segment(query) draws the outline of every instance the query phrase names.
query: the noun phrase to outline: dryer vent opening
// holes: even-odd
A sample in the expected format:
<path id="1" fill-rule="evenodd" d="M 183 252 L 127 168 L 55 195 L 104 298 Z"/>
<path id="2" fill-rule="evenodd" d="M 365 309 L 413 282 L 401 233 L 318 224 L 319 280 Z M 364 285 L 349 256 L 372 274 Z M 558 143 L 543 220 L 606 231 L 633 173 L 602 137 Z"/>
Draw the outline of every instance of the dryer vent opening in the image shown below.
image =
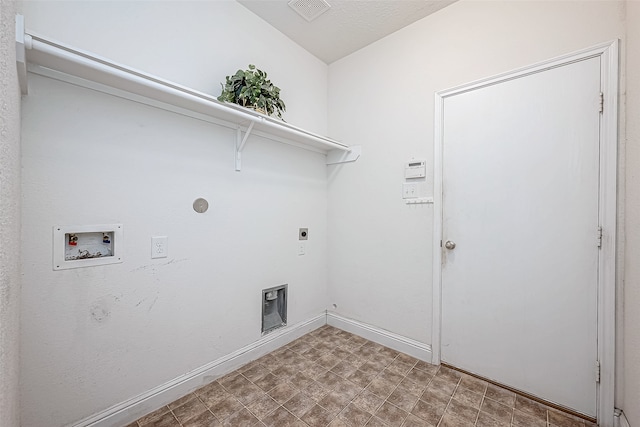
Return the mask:
<path id="1" fill-rule="evenodd" d="M 262 290 L 262 333 L 263 335 L 287 324 L 287 292 L 288 284 Z"/>

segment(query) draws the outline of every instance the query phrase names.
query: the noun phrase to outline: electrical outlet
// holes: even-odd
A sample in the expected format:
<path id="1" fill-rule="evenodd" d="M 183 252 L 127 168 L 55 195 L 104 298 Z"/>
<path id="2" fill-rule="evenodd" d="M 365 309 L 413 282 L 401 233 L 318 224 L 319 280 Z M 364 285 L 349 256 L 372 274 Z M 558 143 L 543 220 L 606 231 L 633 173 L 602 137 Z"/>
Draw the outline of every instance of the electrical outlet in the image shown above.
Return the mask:
<path id="1" fill-rule="evenodd" d="M 306 245 L 304 242 L 300 242 L 298 245 L 298 255 L 305 255 L 306 249 Z"/>
<path id="2" fill-rule="evenodd" d="M 158 236 L 152 237 L 151 254 L 151 258 L 166 258 L 168 255 L 168 240 L 167 236 Z"/>

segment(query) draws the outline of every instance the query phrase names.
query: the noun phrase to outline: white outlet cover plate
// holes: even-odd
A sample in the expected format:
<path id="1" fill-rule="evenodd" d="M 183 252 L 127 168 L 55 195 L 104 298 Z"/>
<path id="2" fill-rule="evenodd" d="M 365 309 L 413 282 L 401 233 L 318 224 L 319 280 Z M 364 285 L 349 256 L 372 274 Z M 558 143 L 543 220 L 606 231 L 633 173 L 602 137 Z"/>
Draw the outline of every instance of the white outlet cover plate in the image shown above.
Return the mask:
<path id="1" fill-rule="evenodd" d="M 158 258 L 166 258 L 168 255 L 168 240 L 167 236 L 156 236 L 152 237 L 151 252 L 151 259 Z"/>

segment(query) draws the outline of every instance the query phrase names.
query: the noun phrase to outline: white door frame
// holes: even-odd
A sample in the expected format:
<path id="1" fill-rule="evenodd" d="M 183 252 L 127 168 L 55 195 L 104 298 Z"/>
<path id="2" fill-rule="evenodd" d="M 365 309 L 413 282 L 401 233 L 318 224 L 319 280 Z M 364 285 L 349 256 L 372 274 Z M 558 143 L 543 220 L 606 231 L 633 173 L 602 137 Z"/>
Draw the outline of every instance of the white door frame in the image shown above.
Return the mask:
<path id="1" fill-rule="evenodd" d="M 492 77 L 435 93 L 434 178 L 433 300 L 432 363 L 439 364 L 441 351 L 441 311 L 442 261 L 443 195 L 442 156 L 443 151 L 444 103 L 446 98 L 472 90 L 540 72 L 569 63 L 594 57 L 601 57 L 601 90 L 604 94 L 600 130 L 599 218 L 602 229 L 602 242 L 598 270 L 598 324 L 597 351 L 601 371 L 600 382 L 597 388 L 597 419 L 601 427 L 613 427 L 614 419 L 615 359 L 615 329 L 616 311 L 615 307 L 616 273 L 617 157 L 618 125 L 618 39 L 606 43 Z"/>

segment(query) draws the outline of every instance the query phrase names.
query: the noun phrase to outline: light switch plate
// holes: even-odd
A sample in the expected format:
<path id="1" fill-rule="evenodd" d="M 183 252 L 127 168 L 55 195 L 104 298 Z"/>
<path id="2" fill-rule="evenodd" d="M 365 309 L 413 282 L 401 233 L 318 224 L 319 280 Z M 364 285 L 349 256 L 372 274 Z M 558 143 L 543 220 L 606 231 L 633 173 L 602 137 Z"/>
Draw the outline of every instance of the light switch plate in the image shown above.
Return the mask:
<path id="1" fill-rule="evenodd" d="M 402 198 L 405 199 L 417 198 L 418 196 L 418 187 L 417 183 L 403 183 L 403 188 L 402 186 L 403 193 Z"/>

